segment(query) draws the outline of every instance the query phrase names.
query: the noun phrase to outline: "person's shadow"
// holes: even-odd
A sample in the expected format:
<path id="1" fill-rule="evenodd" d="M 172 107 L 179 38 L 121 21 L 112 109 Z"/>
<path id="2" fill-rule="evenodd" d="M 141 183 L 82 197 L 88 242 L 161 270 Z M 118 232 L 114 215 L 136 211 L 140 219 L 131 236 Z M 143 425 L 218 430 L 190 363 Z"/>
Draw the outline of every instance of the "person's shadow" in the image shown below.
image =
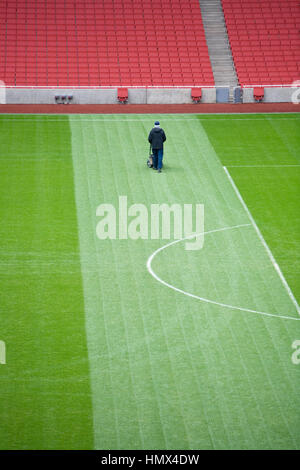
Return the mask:
<path id="1" fill-rule="evenodd" d="M 165 164 L 164 162 L 163 165 L 162 169 L 163 171 L 167 171 L 168 173 L 171 172 L 178 172 L 182 171 L 182 168 L 180 166 Z"/>

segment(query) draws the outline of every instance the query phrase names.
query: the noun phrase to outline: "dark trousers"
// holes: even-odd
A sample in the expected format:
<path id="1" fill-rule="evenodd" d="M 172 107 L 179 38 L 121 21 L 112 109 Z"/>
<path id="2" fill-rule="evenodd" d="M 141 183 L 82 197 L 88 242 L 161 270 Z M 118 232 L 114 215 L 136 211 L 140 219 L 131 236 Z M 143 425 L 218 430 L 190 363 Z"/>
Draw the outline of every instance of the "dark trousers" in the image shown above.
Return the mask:
<path id="1" fill-rule="evenodd" d="M 153 155 L 153 167 L 157 169 L 161 169 L 162 168 L 163 154 L 163 149 L 152 149 Z"/>

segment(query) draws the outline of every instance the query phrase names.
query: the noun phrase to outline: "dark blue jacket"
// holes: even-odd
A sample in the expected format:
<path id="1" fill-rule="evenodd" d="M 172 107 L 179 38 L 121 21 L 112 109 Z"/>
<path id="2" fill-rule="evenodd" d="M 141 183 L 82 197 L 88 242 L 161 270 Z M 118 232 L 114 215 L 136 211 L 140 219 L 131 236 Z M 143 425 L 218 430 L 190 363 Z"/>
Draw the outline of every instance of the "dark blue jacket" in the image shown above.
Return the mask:
<path id="1" fill-rule="evenodd" d="M 163 149 L 163 144 L 166 140 L 166 136 L 164 131 L 162 128 L 158 127 L 154 127 L 150 132 L 149 135 L 148 140 L 151 145 L 152 149 Z"/>

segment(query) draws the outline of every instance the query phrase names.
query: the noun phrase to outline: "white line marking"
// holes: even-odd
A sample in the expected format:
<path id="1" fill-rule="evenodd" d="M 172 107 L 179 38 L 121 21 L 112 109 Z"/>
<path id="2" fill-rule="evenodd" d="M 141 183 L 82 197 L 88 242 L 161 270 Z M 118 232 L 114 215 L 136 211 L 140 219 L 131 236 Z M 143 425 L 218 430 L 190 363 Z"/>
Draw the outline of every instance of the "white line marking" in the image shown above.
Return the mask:
<path id="1" fill-rule="evenodd" d="M 194 237 L 205 234 L 209 234 L 238 228 L 247 227 L 251 226 L 251 224 L 242 224 L 244 225 L 231 226 L 204 232 L 200 234 L 196 234 L 177 240 L 171 242 L 159 248 L 151 254 L 147 261 L 147 269 L 150 274 L 159 282 L 169 288 L 185 295 L 207 303 L 213 304 L 218 306 L 236 310 L 250 313 L 254 313 L 266 316 L 284 319 L 300 321 L 300 318 L 296 318 L 288 316 L 284 316 L 250 309 L 231 305 L 215 301 L 192 294 L 174 286 L 168 283 L 162 279 L 156 274 L 152 268 L 151 264 L 154 258 L 158 253 L 171 246 L 175 244 Z"/>
<path id="2" fill-rule="evenodd" d="M 276 164 L 272 165 L 227 165 L 226 168 L 274 168 L 295 167 L 300 167 L 300 164 L 290 164 L 292 165 L 284 164 Z"/>
<path id="3" fill-rule="evenodd" d="M 285 278 L 270 249 L 264 239 L 248 208 L 243 199 L 238 189 L 228 171 L 224 165 L 224 170 L 237 196 L 249 218 L 256 232 L 268 255 L 283 284 L 299 315 L 300 315 L 300 308 L 297 301 L 292 292 Z"/>
<path id="4" fill-rule="evenodd" d="M 8 156 L 6 157 L 2 158 L 1 156 L 0 161 L 11 162 L 47 162 L 58 161 L 63 162 L 64 160 L 65 162 L 64 157 L 58 158 L 59 157 L 40 158 L 35 158 L 23 156 L 24 157 L 14 157 Z"/>

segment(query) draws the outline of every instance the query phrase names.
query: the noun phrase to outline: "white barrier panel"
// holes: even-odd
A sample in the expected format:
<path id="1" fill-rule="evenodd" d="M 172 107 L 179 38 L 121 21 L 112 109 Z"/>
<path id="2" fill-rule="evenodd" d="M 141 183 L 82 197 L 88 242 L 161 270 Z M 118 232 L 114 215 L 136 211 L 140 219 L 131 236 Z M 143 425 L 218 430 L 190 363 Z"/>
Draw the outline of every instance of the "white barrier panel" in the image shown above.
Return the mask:
<path id="1" fill-rule="evenodd" d="M 295 104 L 299 104 L 300 102 L 300 80 L 298 80 L 293 82 L 292 87 L 295 90 L 292 93 L 292 103 Z"/>
<path id="2" fill-rule="evenodd" d="M 0 80 L 0 105 L 2 104 L 6 104 L 6 86 L 4 81 Z"/>

